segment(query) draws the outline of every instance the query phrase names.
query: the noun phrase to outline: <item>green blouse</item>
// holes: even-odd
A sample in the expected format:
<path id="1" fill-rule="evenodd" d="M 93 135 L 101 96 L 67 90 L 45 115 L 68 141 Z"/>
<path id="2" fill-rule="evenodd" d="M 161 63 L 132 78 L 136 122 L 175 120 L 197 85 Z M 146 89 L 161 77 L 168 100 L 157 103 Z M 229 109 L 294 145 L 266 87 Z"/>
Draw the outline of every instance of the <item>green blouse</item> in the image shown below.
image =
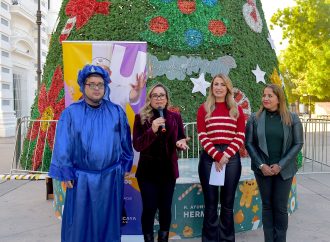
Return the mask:
<path id="1" fill-rule="evenodd" d="M 281 117 L 277 111 L 274 112 L 266 111 L 265 127 L 265 131 L 267 146 L 269 157 L 267 161 L 266 161 L 268 165 L 270 165 L 278 163 L 281 158 L 284 135 L 283 132 L 283 127 L 281 119 Z"/>

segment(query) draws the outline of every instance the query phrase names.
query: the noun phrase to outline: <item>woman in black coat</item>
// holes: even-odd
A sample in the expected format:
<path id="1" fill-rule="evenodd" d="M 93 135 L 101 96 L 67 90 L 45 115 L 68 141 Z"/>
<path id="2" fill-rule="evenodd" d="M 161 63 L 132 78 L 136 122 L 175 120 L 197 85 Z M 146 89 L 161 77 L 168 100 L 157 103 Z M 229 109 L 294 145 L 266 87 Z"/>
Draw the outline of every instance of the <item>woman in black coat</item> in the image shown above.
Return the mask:
<path id="1" fill-rule="evenodd" d="M 251 158 L 251 166 L 256 178 L 260 192 L 262 201 L 262 218 L 264 234 L 264 238 L 266 242 L 286 242 L 286 233 L 288 226 L 288 221 L 287 204 L 293 178 L 297 171 L 297 156 L 303 145 L 303 129 L 299 117 L 294 113 L 290 113 L 287 108 L 284 93 L 281 87 L 271 83 L 264 88 L 261 107 L 257 113 L 251 115 L 247 123 L 245 146 Z"/>

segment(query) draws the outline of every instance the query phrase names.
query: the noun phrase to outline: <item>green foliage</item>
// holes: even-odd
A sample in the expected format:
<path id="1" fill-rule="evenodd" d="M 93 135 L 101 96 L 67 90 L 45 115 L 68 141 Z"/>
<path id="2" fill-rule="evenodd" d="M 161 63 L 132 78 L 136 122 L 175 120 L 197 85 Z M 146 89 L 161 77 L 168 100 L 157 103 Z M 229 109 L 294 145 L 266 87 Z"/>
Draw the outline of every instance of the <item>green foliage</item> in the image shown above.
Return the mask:
<path id="1" fill-rule="evenodd" d="M 288 48 L 281 54 L 281 64 L 280 68 L 282 73 L 286 73 L 287 78 L 292 81 L 293 85 L 289 87 L 292 93 L 296 97 L 306 94 L 312 95 L 322 99 L 330 97 L 329 89 L 330 87 L 329 79 L 330 73 L 330 30 L 329 26 L 330 6 L 329 0 L 297 0 L 297 5 L 293 7 L 283 9 L 274 14 L 271 20 L 273 24 L 280 26 L 283 30 L 283 38 L 289 40 Z"/>
<path id="2" fill-rule="evenodd" d="M 34 154 L 33 152 L 34 152 L 36 146 L 37 140 L 33 141 L 32 142 L 27 139 L 24 140 L 22 155 L 21 155 L 19 163 L 20 163 L 21 169 L 26 170 L 32 170 L 32 158 Z"/>

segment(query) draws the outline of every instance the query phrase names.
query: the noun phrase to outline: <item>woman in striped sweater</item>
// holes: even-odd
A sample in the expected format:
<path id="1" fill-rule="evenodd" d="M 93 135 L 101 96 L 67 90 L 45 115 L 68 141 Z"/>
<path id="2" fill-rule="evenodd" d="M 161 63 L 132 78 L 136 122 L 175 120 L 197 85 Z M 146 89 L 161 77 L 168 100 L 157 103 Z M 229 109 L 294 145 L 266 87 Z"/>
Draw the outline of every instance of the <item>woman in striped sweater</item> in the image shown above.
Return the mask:
<path id="1" fill-rule="evenodd" d="M 235 103 L 233 95 L 233 87 L 230 79 L 221 73 L 213 78 L 206 102 L 202 104 L 198 110 L 197 117 L 197 126 L 199 139 L 204 150 L 201 154 L 198 168 L 199 176 L 203 190 L 205 207 L 204 210 L 204 217 L 202 235 L 202 242 L 235 241 L 235 237 L 233 213 L 233 209 L 235 193 L 240 177 L 242 169 L 238 150 L 243 146 L 245 138 L 245 121 L 242 109 Z M 209 182 L 211 168 L 213 162 L 218 173 L 226 164 L 224 186 L 221 187 L 220 196 L 221 211 L 220 216 L 218 220 L 218 202 L 219 190 L 218 186 L 210 185 Z"/>

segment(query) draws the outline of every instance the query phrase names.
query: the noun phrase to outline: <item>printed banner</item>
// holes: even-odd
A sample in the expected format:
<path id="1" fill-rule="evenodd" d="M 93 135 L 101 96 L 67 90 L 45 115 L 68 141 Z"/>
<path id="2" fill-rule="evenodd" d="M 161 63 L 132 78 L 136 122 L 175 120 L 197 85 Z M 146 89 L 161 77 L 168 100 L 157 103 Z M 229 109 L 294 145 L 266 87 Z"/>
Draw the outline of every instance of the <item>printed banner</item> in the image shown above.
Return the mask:
<path id="1" fill-rule="evenodd" d="M 131 84 L 135 85 L 137 75 L 146 72 L 147 46 L 147 42 L 129 42 L 107 41 L 63 41 L 63 48 L 64 77 L 65 95 L 65 105 L 67 106 L 83 97 L 77 82 L 77 72 L 87 64 L 101 65 L 110 73 L 111 83 L 109 84 L 110 90 L 110 100 L 115 103 L 120 105 L 126 112 L 132 132 L 135 115 L 145 103 L 146 91 L 145 86 L 139 97 L 132 100 L 131 91 L 132 89 Z M 130 174 L 125 180 L 125 191 L 124 195 L 125 207 L 122 220 L 122 234 L 141 234 L 141 225 L 140 221 L 142 206 L 137 182 L 135 175 L 139 153 L 134 152 L 134 163 Z M 54 203 L 55 213 L 57 217 L 61 217 L 64 203 L 66 187 L 58 181 L 53 181 L 54 191 Z"/>

